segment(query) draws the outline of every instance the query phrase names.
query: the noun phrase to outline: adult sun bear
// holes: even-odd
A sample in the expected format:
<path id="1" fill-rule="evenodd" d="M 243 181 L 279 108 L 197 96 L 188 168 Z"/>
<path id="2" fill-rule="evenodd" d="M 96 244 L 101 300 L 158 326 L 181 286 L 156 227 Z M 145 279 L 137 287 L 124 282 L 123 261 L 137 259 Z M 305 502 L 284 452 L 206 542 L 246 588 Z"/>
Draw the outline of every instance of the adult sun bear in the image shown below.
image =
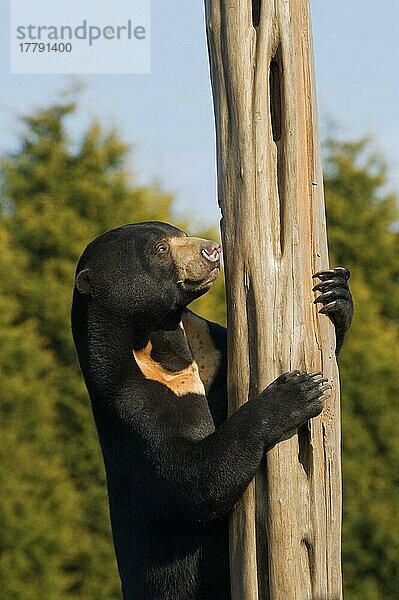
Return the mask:
<path id="1" fill-rule="evenodd" d="M 189 303 L 207 291 L 219 273 L 221 246 L 217 243 L 189 236 L 173 226 L 158 221 L 125 225 L 104 233 L 88 245 L 77 265 L 72 314 L 73 334 L 81 367 L 91 400 L 106 470 L 113 537 L 125 600 L 226 600 L 230 598 L 229 581 L 228 513 L 253 477 L 265 452 L 286 434 L 321 412 L 324 395 L 331 389 L 321 373 L 306 374 L 295 371 L 281 375 L 255 399 L 248 402 L 227 419 L 226 382 L 226 332 L 224 328 L 198 317 L 186 308 Z M 352 302 L 347 283 L 350 274 L 344 267 L 316 274 L 321 281 L 316 287 L 321 293 L 322 310 L 335 321 L 339 346 L 352 317 Z"/>

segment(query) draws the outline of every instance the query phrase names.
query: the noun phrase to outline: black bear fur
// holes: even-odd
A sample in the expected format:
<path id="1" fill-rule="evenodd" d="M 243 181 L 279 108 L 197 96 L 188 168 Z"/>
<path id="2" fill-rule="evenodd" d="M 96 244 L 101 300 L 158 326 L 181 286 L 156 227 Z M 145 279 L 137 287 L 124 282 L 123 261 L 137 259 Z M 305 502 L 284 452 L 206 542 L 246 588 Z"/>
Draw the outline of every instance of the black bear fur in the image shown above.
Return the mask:
<path id="1" fill-rule="evenodd" d="M 81 367 L 91 400 L 106 470 L 112 529 L 124 600 L 226 600 L 230 599 L 229 576 L 228 515 L 260 465 L 264 453 L 287 433 L 321 412 L 323 400 L 330 388 L 321 373 L 307 374 L 296 371 L 282 375 L 259 395 L 227 418 L 226 383 L 226 329 L 200 318 L 186 308 L 191 301 L 207 291 L 219 273 L 221 248 L 217 243 L 189 237 L 177 228 L 159 221 L 126 225 L 107 232 L 89 244 L 78 262 L 72 309 L 72 329 Z M 352 316 L 353 306 L 347 283 L 349 273 L 345 268 L 315 274 L 321 281 L 315 288 L 322 293 L 316 300 L 335 323 L 339 348 Z"/>

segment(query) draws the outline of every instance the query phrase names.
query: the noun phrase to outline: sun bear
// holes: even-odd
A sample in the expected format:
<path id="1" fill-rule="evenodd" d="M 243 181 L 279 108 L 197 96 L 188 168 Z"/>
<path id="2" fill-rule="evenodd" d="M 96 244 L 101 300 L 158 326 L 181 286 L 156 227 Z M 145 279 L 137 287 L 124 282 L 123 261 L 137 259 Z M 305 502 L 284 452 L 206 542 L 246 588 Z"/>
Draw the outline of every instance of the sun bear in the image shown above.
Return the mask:
<path id="1" fill-rule="evenodd" d="M 228 515 L 259 467 L 264 453 L 285 435 L 321 412 L 324 398 L 331 388 L 321 373 L 290 372 L 282 375 L 228 418 L 226 392 L 226 329 L 196 316 L 186 306 L 208 290 L 220 272 L 221 247 L 217 242 L 191 237 L 173 226 L 158 222 L 128 224 L 106 232 L 88 245 L 78 263 L 73 297 L 72 328 L 81 368 L 91 400 L 106 470 L 111 523 L 124 600 L 226 600 L 230 598 L 229 573 Z M 337 346 L 341 344 L 352 315 L 352 302 L 347 282 L 350 273 L 342 267 L 316 274 L 320 281 L 315 287 L 321 294 L 316 300 L 336 324 Z"/>

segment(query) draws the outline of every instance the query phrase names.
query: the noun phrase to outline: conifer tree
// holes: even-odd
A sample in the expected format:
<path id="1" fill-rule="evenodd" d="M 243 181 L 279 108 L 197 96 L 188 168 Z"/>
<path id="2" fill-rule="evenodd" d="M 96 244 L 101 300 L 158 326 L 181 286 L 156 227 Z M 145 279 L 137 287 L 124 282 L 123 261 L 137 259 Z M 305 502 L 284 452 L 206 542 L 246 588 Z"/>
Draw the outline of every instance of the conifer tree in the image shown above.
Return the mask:
<path id="1" fill-rule="evenodd" d="M 78 367 L 70 333 L 69 314 L 76 260 L 88 242 L 104 230 L 128 222 L 152 219 L 173 222 L 173 198 L 155 188 L 135 186 L 128 169 L 129 148 L 115 131 L 106 131 L 94 121 L 78 140 L 70 138 L 68 123 L 76 111 L 75 103 L 61 103 L 42 109 L 23 119 L 23 129 L 18 150 L 2 160 L 0 214 L 0 335 L 1 409 L 0 483 L 1 487 L 0 595 L 8 600 L 59 599 L 111 600 L 121 598 L 108 516 L 104 470 L 87 395 Z M 326 147 L 325 176 L 331 263 L 350 266 L 356 314 L 340 358 L 343 414 L 344 518 L 344 575 L 347 600 L 393 600 L 397 595 L 399 535 L 394 521 L 398 499 L 398 465 L 399 319 L 398 216 L 394 197 L 385 192 L 386 168 L 378 156 L 372 155 L 368 141 L 344 143 L 330 140 Z M 223 280 L 219 278 L 214 291 L 195 302 L 193 309 L 220 323 L 225 319 Z M 216 232 L 207 231 L 201 235 L 213 238 Z"/>
<path id="2" fill-rule="evenodd" d="M 367 139 L 353 142 L 327 141 L 326 152 L 325 181 L 331 263 L 348 266 L 352 270 L 351 286 L 355 304 L 355 318 L 340 357 L 340 367 L 342 387 L 344 496 L 343 563 L 346 600 L 394 600 L 397 596 L 397 583 L 399 579 L 399 532 L 395 524 L 395 515 L 399 501 L 398 473 L 399 455 L 399 309 L 398 212 L 395 196 L 386 192 L 387 176 L 385 164 L 374 151 L 371 143 Z"/>
<path id="3" fill-rule="evenodd" d="M 69 138 L 67 124 L 77 108 L 74 103 L 53 105 L 23 119 L 24 127 L 17 152 L 3 159 L 1 176 L 2 194 L 0 207 L 2 256 L 0 270 L 1 327 L 0 331 L 2 384 L 2 457 L 4 505 L 0 565 L 3 591 L 10 600 L 78 598 L 111 600 L 120 596 L 108 516 L 104 471 L 88 399 L 78 367 L 70 331 L 70 306 L 76 261 L 87 243 L 104 230 L 127 222 L 155 219 L 171 221 L 172 198 L 155 188 L 139 188 L 131 181 L 127 167 L 128 149 L 116 132 L 105 132 L 98 123 L 92 123 L 79 142 Z"/>

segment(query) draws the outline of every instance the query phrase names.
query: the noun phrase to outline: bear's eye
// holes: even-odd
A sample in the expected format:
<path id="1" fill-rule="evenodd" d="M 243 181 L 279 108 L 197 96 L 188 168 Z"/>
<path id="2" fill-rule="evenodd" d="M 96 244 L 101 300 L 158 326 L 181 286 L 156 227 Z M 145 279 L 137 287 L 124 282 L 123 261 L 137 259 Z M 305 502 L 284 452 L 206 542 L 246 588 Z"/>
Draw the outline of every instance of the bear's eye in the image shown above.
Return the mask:
<path id="1" fill-rule="evenodd" d="M 156 245 L 156 253 L 159 254 L 166 254 L 169 250 L 169 245 L 165 242 L 161 242 Z"/>

